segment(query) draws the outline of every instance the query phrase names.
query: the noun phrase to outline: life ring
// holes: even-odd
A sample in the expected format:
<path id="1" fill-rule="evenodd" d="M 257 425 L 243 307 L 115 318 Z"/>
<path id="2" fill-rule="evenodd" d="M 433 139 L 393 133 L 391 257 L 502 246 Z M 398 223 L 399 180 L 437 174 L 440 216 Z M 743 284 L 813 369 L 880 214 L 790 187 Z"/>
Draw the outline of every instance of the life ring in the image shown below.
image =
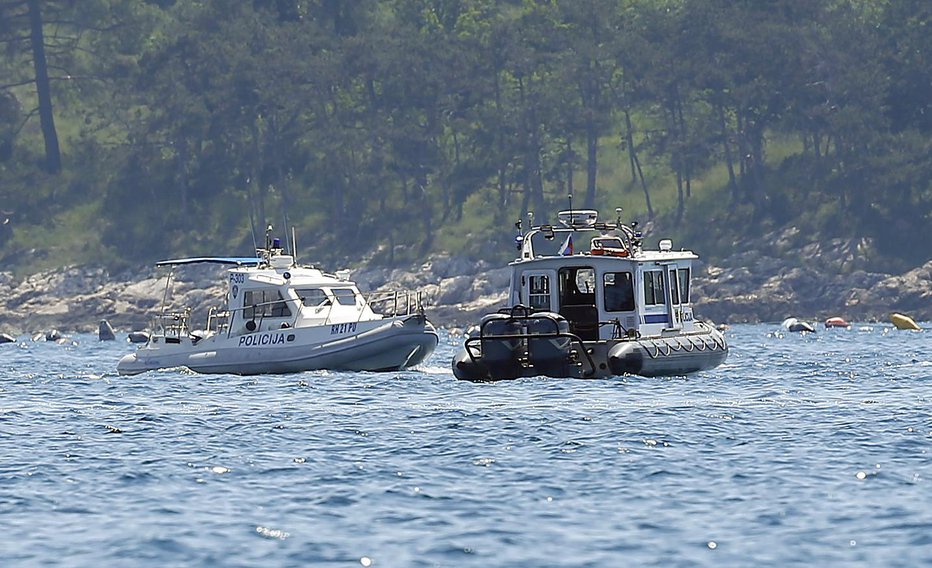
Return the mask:
<path id="1" fill-rule="evenodd" d="M 626 257 L 629 255 L 628 251 L 624 249 L 606 248 L 598 247 L 592 247 L 591 251 L 590 251 L 592 255 L 599 256 Z"/>

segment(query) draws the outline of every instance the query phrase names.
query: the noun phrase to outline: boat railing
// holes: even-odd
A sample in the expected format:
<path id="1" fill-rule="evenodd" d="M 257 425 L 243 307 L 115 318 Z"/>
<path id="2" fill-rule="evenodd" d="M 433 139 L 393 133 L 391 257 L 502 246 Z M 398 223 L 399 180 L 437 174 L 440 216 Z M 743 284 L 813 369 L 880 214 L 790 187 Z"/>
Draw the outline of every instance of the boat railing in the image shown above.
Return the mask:
<path id="1" fill-rule="evenodd" d="M 424 313 L 424 308 L 426 301 L 426 296 L 422 291 L 399 290 L 379 292 L 370 292 L 366 297 L 366 303 L 374 313 L 389 317 L 397 317 Z"/>
<path id="2" fill-rule="evenodd" d="M 214 306 L 209 309 L 207 319 L 206 330 L 218 333 L 225 333 L 229 327 L 232 313 L 224 308 Z"/>
<path id="3" fill-rule="evenodd" d="M 237 312 L 243 312 L 243 317 L 246 321 L 246 326 L 247 332 L 251 332 L 261 330 L 263 321 L 267 317 L 276 317 L 265 314 L 265 307 L 283 304 L 288 305 L 288 300 L 277 299 L 269 301 L 256 303 L 238 307 L 228 310 L 217 309 L 216 316 L 218 328 L 218 332 L 224 331 L 229 338 L 232 331 L 230 324 L 234 314 Z M 290 327 L 294 327 L 301 312 L 299 308 L 288 316 L 292 322 L 282 324 Z M 247 312 L 252 310 L 252 317 L 247 319 Z M 208 319 L 208 329 L 210 329 L 210 313 Z M 291 310 L 290 305 L 287 309 Z M 258 311 L 257 308 L 263 308 Z"/>
<path id="4" fill-rule="evenodd" d="M 164 312 L 158 315 L 153 328 L 160 331 L 163 336 L 167 338 L 180 338 L 189 335 L 189 321 L 191 310 L 188 306 L 178 311 Z"/>

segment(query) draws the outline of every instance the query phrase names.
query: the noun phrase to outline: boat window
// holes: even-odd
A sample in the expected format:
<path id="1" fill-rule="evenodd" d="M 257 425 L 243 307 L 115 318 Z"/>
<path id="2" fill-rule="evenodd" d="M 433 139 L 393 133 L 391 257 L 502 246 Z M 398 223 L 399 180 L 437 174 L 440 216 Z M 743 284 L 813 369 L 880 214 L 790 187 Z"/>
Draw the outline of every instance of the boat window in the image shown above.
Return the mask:
<path id="1" fill-rule="evenodd" d="M 252 320 L 258 317 L 291 317 L 291 311 L 281 294 L 277 289 L 266 289 L 264 290 L 253 290 L 244 292 L 243 301 L 245 319 Z"/>
<path id="2" fill-rule="evenodd" d="M 664 274 L 662 270 L 656 271 L 646 271 L 643 273 L 644 277 L 644 289 L 645 305 L 652 305 L 665 304 L 664 289 Z"/>
<path id="3" fill-rule="evenodd" d="M 325 303 L 328 299 L 325 293 L 322 289 L 300 289 L 296 291 L 302 302 L 305 307 L 317 307 Z"/>
<path id="4" fill-rule="evenodd" d="M 590 267 L 566 267 L 559 270 L 559 281 L 560 305 L 595 305 L 595 271 Z"/>
<path id="5" fill-rule="evenodd" d="M 333 288 L 331 291 L 340 305 L 353 306 L 356 304 L 356 298 L 355 293 L 352 289 L 346 288 Z"/>
<path id="6" fill-rule="evenodd" d="M 603 274 L 604 306 L 606 311 L 614 312 L 623 311 L 633 311 L 635 308 L 635 304 L 632 275 L 630 272 L 615 272 Z"/>
<path id="7" fill-rule="evenodd" d="M 690 299 L 690 268 L 680 268 L 678 271 L 680 295 L 680 299 L 683 304 L 689 303 Z"/>
<path id="8" fill-rule="evenodd" d="M 669 279 L 671 291 L 671 296 L 672 304 L 676 305 L 680 304 L 679 289 L 677 274 L 677 270 L 674 268 L 669 269 Z"/>
<path id="9" fill-rule="evenodd" d="M 551 310 L 550 295 L 550 283 L 549 276 L 545 275 L 529 275 L 528 300 L 529 306 L 536 309 Z"/>

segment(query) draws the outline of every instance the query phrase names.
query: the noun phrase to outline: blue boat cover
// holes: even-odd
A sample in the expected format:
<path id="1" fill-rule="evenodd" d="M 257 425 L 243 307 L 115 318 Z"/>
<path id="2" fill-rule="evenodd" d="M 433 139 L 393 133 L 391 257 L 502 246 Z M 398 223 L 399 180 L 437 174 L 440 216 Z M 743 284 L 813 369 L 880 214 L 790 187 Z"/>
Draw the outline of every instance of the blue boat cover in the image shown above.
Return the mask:
<path id="1" fill-rule="evenodd" d="M 169 266 L 184 265 L 202 263 L 206 263 L 243 266 L 255 266 L 259 264 L 262 259 L 251 257 L 193 257 L 189 258 L 165 260 L 157 262 L 155 266 Z"/>

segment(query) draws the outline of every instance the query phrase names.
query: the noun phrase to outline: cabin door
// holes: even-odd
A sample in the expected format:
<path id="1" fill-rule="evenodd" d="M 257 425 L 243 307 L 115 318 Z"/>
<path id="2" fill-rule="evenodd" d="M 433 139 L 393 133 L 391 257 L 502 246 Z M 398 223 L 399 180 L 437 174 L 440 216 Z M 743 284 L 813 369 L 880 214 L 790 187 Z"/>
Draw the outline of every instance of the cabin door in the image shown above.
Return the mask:
<path id="1" fill-rule="evenodd" d="M 537 270 L 533 271 L 527 271 L 522 274 L 521 281 L 521 301 L 524 305 L 532 308 L 538 311 L 548 311 L 555 312 L 553 294 L 556 282 L 556 272 L 553 270 Z"/>
<path id="2" fill-rule="evenodd" d="M 666 305 L 670 324 L 669 329 L 681 330 L 683 328 L 682 317 L 682 309 L 679 288 L 679 280 L 677 276 L 677 265 L 665 265 L 664 268 L 667 273 L 666 278 L 668 285 L 666 288 Z"/>

